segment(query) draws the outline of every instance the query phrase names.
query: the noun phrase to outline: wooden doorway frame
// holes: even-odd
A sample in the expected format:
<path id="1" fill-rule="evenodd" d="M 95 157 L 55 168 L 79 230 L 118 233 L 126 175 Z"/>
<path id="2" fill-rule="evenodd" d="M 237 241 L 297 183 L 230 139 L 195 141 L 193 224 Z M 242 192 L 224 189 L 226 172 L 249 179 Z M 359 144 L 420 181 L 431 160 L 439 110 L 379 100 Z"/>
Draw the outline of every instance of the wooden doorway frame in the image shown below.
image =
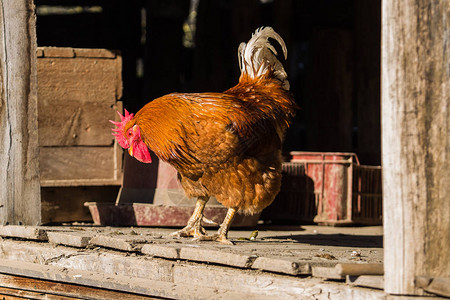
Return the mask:
<path id="1" fill-rule="evenodd" d="M 0 0 L 0 224 L 37 225 L 41 223 L 41 211 L 39 169 L 39 158 L 37 120 L 37 87 L 36 64 L 36 21 L 34 5 L 32 0 Z"/>
<path id="2" fill-rule="evenodd" d="M 419 295 L 425 293 L 416 284 L 417 276 L 424 276 L 450 278 L 450 272 L 450 172 L 449 106 L 450 88 L 450 1 L 430 0 L 408 1 L 395 1 L 383 0 L 382 5 L 382 71 L 381 75 L 382 113 L 382 144 L 385 268 L 385 291 L 390 294 L 409 295 Z M 33 0 L 0 0 L 0 224 L 38 225 L 41 221 L 41 212 L 38 153 L 36 56 L 36 21 Z"/>

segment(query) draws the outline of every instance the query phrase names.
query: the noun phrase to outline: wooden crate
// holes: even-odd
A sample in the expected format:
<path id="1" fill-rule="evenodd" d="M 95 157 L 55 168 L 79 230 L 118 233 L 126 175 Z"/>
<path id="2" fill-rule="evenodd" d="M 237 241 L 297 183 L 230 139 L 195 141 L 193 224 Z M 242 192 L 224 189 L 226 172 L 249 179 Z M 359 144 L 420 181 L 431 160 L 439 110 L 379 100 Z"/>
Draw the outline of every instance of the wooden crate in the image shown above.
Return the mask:
<path id="1" fill-rule="evenodd" d="M 85 221 L 90 219 L 89 211 L 82 205 L 86 201 L 100 200 L 114 202 L 115 199 L 93 199 L 86 196 L 86 187 L 100 188 L 94 192 L 99 198 L 103 194 L 111 196 L 111 191 L 102 192 L 108 186 L 116 192 L 122 181 L 122 149 L 116 144 L 111 132 L 112 124 L 107 120 L 117 120 L 116 110 L 122 110 L 120 99 L 122 94 L 121 65 L 121 57 L 116 52 L 104 49 L 85 49 L 50 47 L 40 47 L 37 52 L 38 100 L 38 117 L 40 156 L 40 176 L 42 191 L 43 214 L 42 219 L 44 223 L 48 221 Z M 69 187 L 75 189 L 70 193 L 77 196 L 69 197 L 65 202 L 61 195 Z M 66 214 L 65 209 L 72 212 Z M 52 206 L 59 207 L 53 210 Z"/>
<path id="2" fill-rule="evenodd" d="M 67 186 L 120 185 L 122 172 L 121 157 L 122 151 L 117 147 L 111 134 L 111 125 L 108 120 L 117 118 L 115 111 L 121 108 L 118 102 L 122 92 L 121 69 L 121 57 L 114 52 L 104 49 L 85 49 L 46 47 L 40 47 L 38 51 L 38 113 L 40 156 L 41 186 Z"/>

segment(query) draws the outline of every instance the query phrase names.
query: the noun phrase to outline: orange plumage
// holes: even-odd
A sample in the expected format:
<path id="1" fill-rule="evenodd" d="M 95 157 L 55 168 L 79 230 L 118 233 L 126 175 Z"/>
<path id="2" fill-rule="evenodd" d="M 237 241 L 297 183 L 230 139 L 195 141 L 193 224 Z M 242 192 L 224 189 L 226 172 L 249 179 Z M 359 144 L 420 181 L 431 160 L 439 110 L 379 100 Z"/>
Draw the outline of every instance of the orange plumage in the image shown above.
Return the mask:
<path id="1" fill-rule="evenodd" d="M 161 159 L 168 162 L 177 169 L 182 186 L 188 196 L 198 198 L 196 209 L 187 226 L 174 234 L 182 236 L 191 236 L 204 240 L 210 239 L 228 243 L 227 232 L 236 210 L 247 214 L 258 213 L 272 202 L 279 191 L 281 183 L 281 148 L 285 132 L 296 109 L 296 105 L 289 91 L 289 85 L 282 64 L 274 57 L 277 53 L 267 38 L 272 38 L 279 42 L 286 56 L 286 50 L 283 40 L 271 27 L 257 29 L 248 44 L 241 44 L 239 51 L 240 64 L 242 73 L 238 85 L 222 93 L 173 93 L 154 100 L 146 105 L 132 118 L 119 125 L 117 137 L 126 141 L 121 143 L 133 156 L 147 163 L 145 150 L 149 148 Z M 228 214 L 217 235 L 208 237 L 201 225 L 203 209 L 210 196 L 214 196 L 220 203 L 229 208 Z"/>

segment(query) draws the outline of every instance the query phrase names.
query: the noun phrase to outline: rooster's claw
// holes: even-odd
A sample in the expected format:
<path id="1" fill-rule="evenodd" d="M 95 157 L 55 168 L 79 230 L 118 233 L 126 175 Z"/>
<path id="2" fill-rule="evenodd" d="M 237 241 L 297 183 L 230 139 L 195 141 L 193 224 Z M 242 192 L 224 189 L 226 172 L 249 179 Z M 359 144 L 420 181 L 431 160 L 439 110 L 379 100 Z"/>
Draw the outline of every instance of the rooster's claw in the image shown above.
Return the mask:
<path id="1" fill-rule="evenodd" d="M 194 239 L 196 239 L 200 237 L 207 236 L 206 233 L 205 229 L 201 226 L 186 226 L 186 227 L 178 231 L 177 231 L 170 234 L 168 235 L 172 237 L 178 237 L 176 238 L 183 237 L 194 237 Z"/>
<path id="2" fill-rule="evenodd" d="M 214 241 L 219 242 L 226 245 L 234 245 L 234 243 L 230 240 L 226 238 L 227 237 L 221 235 L 215 234 L 216 235 L 208 236 L 202 236 L 194 238 L 195 240 L 204 241 Z"/>

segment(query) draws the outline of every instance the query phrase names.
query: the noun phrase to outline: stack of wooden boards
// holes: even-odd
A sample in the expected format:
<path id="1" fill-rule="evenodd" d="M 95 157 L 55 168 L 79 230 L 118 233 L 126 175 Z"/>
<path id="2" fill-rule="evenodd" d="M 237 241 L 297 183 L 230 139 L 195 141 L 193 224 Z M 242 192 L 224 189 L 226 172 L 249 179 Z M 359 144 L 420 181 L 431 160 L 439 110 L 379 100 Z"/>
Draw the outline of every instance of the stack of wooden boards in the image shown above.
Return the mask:
<path id="1" fill-rule="evenodd" d="M 90 217 L 87 209 L 83 207 L 83 202 L 110 199 L 114 200 L 122 180 L 122 152 L 115 143 L 110 129 L 112 125 L 107 121 L 117 119 L 116 111 L 121 109 L 122 82 L 121 77 L 122 64 L 120 55 L 116 52 L 104 49 L 89 49 L 46 47 L 39 47 L 37 53 L 38 93 L 38 117 L 40 156 L 40 171 L 42 191 L 42 223 L 68 221 L 89 221 Z"/>

